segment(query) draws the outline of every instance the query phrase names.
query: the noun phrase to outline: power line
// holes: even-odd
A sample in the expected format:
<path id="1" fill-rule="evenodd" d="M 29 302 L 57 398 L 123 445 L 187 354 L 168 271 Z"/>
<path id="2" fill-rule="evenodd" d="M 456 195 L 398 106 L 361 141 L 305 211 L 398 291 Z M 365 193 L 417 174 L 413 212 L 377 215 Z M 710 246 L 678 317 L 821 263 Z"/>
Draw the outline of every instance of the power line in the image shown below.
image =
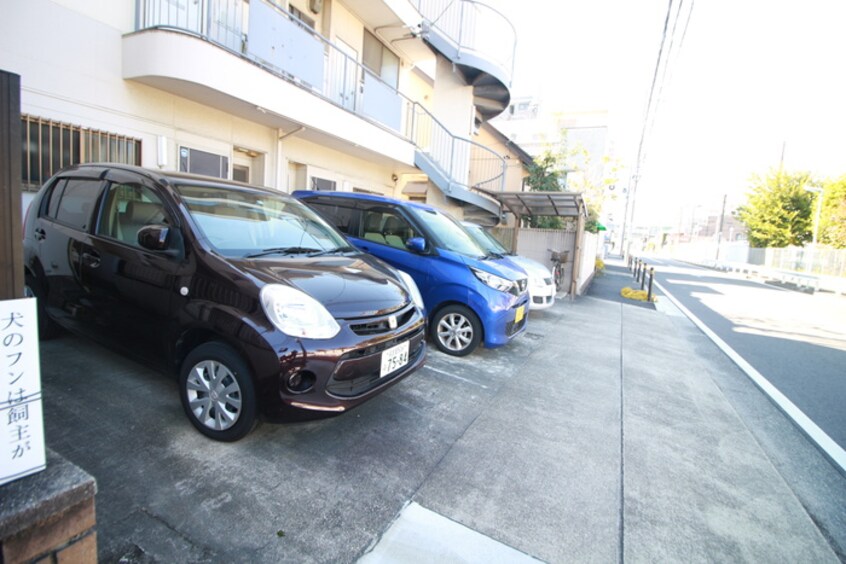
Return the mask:
<path id="1" fill-rule="evenodd" d="M 684 4 L 684 0 L 681 0 L 674 19 L 670 42 L 666 57 L 664 62 L 662 74 L 656 99 L 651 114 L 648 127 L 642 140 L 643 152 L 639 156 L 639 162 L 640 167 L 644 166 L 648 156 L 649 140 L 655 125 L 665 86 L 671 79 L 677 58 L 683 47 L 693 9 L 693 0 L 690 0 L 687 15 L 681 37 L 677 44 L 675 40 L 677 33 L 677 28 L 679 20 Z"/>
<path id="2" fill-rule="evenodd" d="M 627 199 L 627 207 L 624 223 L 622 242 L 625 248 L 631 223 L 634 217 L 635 199 L 638 184 L 646 159 L 648 140 L 651 136 L 661 100 L 664 87 L 672 73 L 673 63 L 681 50 L 686 37 L 693 9 L 694 0 L 689 0 L 687 14 L 683 30 L 674 53 L 679 20 L 686 0 L 680 0 L 673 19 L 674 0 L 669 0 L 660 43 L 644 116 L 634 169 L 634 173 L 631 178 Z M 674 20 L 670 30 L 670 19 Z"/>

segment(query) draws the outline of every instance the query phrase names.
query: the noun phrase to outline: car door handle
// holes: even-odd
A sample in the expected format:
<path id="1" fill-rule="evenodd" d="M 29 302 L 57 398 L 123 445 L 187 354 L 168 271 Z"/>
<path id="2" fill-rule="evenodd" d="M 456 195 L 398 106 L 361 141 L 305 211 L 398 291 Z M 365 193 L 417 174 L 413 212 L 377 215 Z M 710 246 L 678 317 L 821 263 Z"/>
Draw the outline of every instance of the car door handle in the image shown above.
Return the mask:
<path id="1" fill-rule="evenodd" d="M 81 258 L 84 265 L 92 268 L 96 268 L 100 266 L 100 256 L 96 252 L 86 251 L 81 254 Z"/>
<path id="2" fill-rule="evenodd" d="M 44 229 L 40 228 L 36 228 L 34 231 L 35 239 L 41 241 L 39 240 L 44 240 L 46 237 L 46 233 Z"/>

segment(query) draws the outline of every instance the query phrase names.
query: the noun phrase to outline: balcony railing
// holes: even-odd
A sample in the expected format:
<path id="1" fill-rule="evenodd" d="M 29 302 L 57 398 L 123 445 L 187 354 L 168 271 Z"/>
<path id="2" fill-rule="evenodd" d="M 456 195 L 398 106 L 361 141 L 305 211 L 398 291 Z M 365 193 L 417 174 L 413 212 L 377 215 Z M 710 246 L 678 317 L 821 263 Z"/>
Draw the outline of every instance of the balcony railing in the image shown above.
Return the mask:
<path id="1" fill-rule="evenodd" d="M 419 150 L 428 156 L 435 165 L 458 186 L 473 189 L 477 188 L 488 191 L 500 191 L 504 190 L 505 168 L 504 160 L 492 150 L 478 143 L 452 135 L 444 125 L 419 104 L 413 103 L 410 113 L 414 118 L 410 120 L 411 128 L 407 135 Z"/>
<path id="2" fill-rule="evenodd" d="M 419 103 L 412 101 L 332 43 L 285 10 L 268 0 L 137 0 L 137 30 L 165 29 L 194 35 L 243 58 L 286 80 L 310 91 L 314 94 L 394 132 L 411 142 L 435 164 L 453 185 L 498 191 L 504 189 L 505 161 L 493 151 L 468 139 L 455 136 Z"/>
<path id="3" fill-rule="evenodd" d="M 450 40 L 459 52 L 472 52 L 497 64 L 507 75 L 509 84 L 513 74 L 516 45 L 516 30 L 508 19 L 499 11 L 483 3 L 473 0 L 412 0 L 418 11 L 430 24 Z"/>

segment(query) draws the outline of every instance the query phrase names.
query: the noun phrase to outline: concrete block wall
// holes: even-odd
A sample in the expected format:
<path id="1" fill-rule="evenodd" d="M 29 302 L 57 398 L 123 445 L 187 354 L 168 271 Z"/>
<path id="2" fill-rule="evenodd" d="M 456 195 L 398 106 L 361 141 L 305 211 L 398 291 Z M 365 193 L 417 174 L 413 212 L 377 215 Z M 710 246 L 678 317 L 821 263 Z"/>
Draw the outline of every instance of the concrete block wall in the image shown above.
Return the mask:
<path id="1" fill-rule="evenodd" d="M 96 512 L 95 505 L 96 483 L 92 477 L 48 448 L 46 470 L 0 486 L 0 496 L 4 502 L 0 506 L 0 564 L 23 563 L 56 564 L 75 563 L 85 564 L 97 562 Z"/>

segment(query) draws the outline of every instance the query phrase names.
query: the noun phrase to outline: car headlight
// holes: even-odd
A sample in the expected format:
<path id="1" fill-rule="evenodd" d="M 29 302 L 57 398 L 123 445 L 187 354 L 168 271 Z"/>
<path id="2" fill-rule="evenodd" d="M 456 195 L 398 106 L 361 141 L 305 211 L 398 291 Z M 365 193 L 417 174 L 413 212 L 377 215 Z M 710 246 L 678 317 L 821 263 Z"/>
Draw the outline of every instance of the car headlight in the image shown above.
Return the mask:
<path id="1" fill-rule="evenodd" d="M 405 272 L 398 269 L 397 271 L 409 292 L 414 303 L 419 308 L 422 313 L 425 309 L 422 296 L 415 282 L 411 276 Z"/>
<path id="2" fill-rule="evenodd" d="M 260 297 L 263 308 L 269 320 L 281 331 L 289 336 L 316 339 L 329 339 L 338 334 L 341 328 L 324 306 L 308 295 L 292 287 L 276 284 L 268 284 L 261 289 Z"/>
<path id="3" fill-rule="evenodd" d="M 494 289 L 504 292 L 510 292 L 515 285 L 512 281 L 496 275 L 475 268 L 471 268 L 476 277 L 486 285 Z"/>
<path id="4" fill-rule="evenodd" d="M 530 286 L 538 289 L 542 289 L 546 287 L 551 284 L 551 278 L 549 284 L 543 277 L 537 276 L 529 277 L 529 282 Z"/>

